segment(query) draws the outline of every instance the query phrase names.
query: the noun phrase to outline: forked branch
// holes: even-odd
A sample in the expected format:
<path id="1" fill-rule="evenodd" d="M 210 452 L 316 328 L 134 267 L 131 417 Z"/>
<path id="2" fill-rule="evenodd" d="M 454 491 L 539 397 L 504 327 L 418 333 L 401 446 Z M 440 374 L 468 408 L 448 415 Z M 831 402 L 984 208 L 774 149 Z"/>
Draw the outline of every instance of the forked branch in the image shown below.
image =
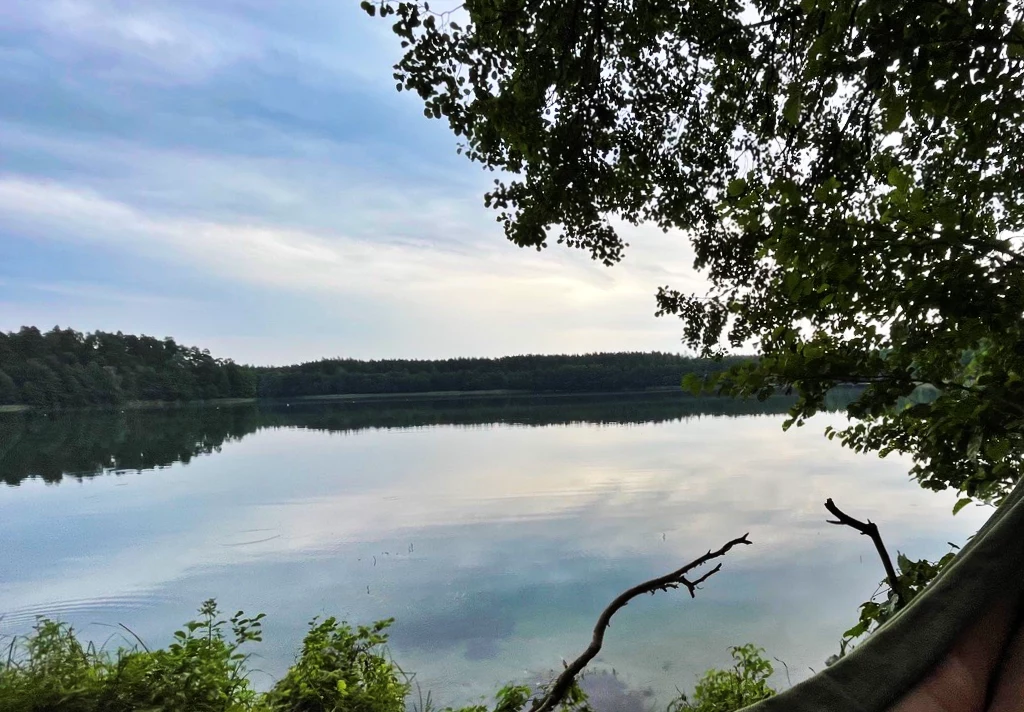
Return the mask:
<path id="1" fill-rule="evenodd" d="M 865 522 L 856 519 L 841 511 L 835 504 L 832 499 L 828 498 L 824 506 L 837 520 L 825 520 L 831 524 L 848 526 L 871 538 L 885 570 L 890 587 L 897 597 L 897 608 L 901 608 L 908 602 L 900 585 L 899 580 L 891 559 L 887 551 L 877 526 L 869 520 Z"/>
<path id="2" fill-rule="evenodd" d="M 673 572 L 637 585 L 620 594 L 602 612 L 594 628 L 591 642 L 585 651 L 564 669 L 544 695 L 535 701 L 529 712 L 550 712 L 558 706 L 568 693 L 577 677 L 599 653 L 602 647 L 605 633 L 610 624 L 612 616 L 637 596 L 685 587 L 693 599 L 700 584 L 719 571 L 723 565 L 720 563 L 696 578 L 688 578 L 688 574 L 711 561 L 722 557 L 738 544 L 749 545 L 748 533 L 728 542 L 717 550 L 708 552 Z"/>

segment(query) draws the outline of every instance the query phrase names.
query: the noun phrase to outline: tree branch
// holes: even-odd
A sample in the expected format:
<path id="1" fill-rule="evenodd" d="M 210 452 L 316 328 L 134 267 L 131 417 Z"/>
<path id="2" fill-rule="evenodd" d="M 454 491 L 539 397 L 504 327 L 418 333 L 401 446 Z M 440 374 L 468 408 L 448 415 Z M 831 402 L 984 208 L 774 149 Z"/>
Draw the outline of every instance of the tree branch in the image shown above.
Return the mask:
<path id="1" fill-rule="evenodd" d="M 583 653 L 564 669 L 562 673 L 557 677 L 547 693 L 535 701 L 529 712 L 549 712 L 561 703 L 571 688 L 576 678 L 598 654 L 602 648 L 604 636 L 613 615 L 628 604 L 633 598 L 646 593 L 652 594 L 658 591 L 666 591 L 684 586 L 693 599 L 699 585 L 721 569 L 721 562 L 699 577 L 691 580 L 686 577 L 691 571 L 715 559 L 722 557 L 738 544 L 749 545 L 748 533 L 728 542 L 716 551 L 710 551 L 673 572 L 637 585 L 620 594 L 606 607 L 599 617 L 594 629 L 591 643 Z"/>
<path id="2" fill-rule="evenodd" d="M 832 499 L 828 498 L 825 503 L 825 507 L 837 520 L 826 520 L 831 524 L 848 526 L 871 538 L 885 570 L 890 587 L 897 596 L 897 610 L 903 607 L 908 602 L 901 587 L 893 564 L 880 535 L 877 525 L 870 521 L 862 522 L 842 512 L 835 504 Z"/>

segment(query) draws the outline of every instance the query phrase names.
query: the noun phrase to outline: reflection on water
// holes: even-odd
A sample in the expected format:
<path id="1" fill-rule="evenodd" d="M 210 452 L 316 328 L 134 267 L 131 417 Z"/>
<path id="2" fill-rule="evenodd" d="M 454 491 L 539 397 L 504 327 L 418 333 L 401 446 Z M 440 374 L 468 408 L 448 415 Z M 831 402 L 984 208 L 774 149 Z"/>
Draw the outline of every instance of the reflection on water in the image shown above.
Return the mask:
<path id="1" fill-rule="evenodd" d="M 36 614 L 60 615 L 102 642 L 119 621 L 158 645 L 205 598 L 216 595 L 226 608 L 269 613 L 257 664 L 267 680 L 288 665 L 308 618 L 326 612 L 360 622 L 395 615 L 392 652 L 442 704 L 471 701 L 510 680 L 531 679 L 583 649 L 597 614 L 616 593 L 748 530 L 756 545 L 734 553 L 695 601 L 677 593 L 645 598 L 619 613 L 593 679 L 612 709 L 635 708 L 639 699 L 661 706 L 676 687 L 688 688 L 702 669 L 728 661 L 727 646 L 755 641 L 788 664 L 794 681 L 820 665 L 882 577 L 869 542 L 824 522 L 823 500 L 831 495 L 845 510 L 878 521 L 890 546 L 916 557 L 944 553 L 947 541 L 961 542 L 987 514 L 980 508 L 949 516 L 954 497 L 925 492 L 906 479 L 906 462 L 853 455 L 820 437 L 831 416 L 785 434 L 779 428 L 785 403 L 753 404 L 689 399 L 670 394 L 651 398 L 500 399 L 390 404 L 289 404 L 49 416 L 0 416 L 0 477 L 12 487 L 0 487 L 0 631 L 24 630 Z M 88 477 L 105 471 L 126 473 L 117 477 Z"/>
<path id="2" fill-rule="evenodd" d="M 86 477 L 109 472 L 137 471 L 190 462 L 193 457 L 219 452 L 221 446 L 264 428 L 293 427 L 344 433 L 374 428 L 405 428 L 438 425 L 508 425 L 631 424 L 661 422 L 710 415 L 742 415 L 785 412 L 791 401 L 780 397 L 764 403 L 716 398 L 692 398 L 680 393 L 654 393 L 613 396 L 555 396 L 386 400 L 268 402 L 227 407 L 190 406 L 110 411 L 75 411 L 51 414 L 34 412 L 0 415 L 0 481 L 14 486 L 29 476 L 55 483 L 65 476 Z"/>

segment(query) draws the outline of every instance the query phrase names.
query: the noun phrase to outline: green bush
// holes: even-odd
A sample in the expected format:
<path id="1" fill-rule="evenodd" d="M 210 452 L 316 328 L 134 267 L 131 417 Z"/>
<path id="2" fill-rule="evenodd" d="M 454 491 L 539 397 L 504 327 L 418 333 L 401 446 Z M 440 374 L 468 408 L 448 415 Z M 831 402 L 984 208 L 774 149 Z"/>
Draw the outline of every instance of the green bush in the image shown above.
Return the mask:
<path id="1" fill-rule="evenodd" d="M 185 624 L 166 648 L 151 650 L 141 643 L 112 651 L 80 642 L 71 626 L 40 618 L 31 634 L 4 642 L 0 668 L 0 712 L 406 712 L 410 678 L 384 653 L 390 619 L 354 629 L 334 618 L 312 620 L 295 663 L 268 693 L 257 693 L 250 685 L 246 666 L 249 656 L 240 649 L 248 643 L 261 641 L 261 614 L 250 618 L 240 612 L 223 619 L 213 599 L 201 606 L 198 619 Z M 692 702 L 683 695 L 669 706 L 670 712 L 730 712 L 775 694 L 766 682 L 773 670 L 758 648 L 748 645 L 730 649 L 736 663 L 731 670 L 711 670 L 697 683 Z M 477 705 L 444 712 L 521 712 L 530 702 L 534 691 L 528 686 L 509 685 L 498 692 L 492 705 Z M 559 708 L 565 712 L 590 712 L 587 696 L 575 683 Z M 418 712 L 432 712 L 429 696 Z"/>
<path id="2" fill-rule="evenodd" d="M 770 662 L 763 657 L 764 649 L 749 644 L 730 648 L 734 664 L 732 668 L 724 670 L 708 670 L 697 683 L 691 701 L 684 693 L 669 705 L 668 712 L 732 712 L 773 696 L 775 692 L 767 683 L 774 670 Z"/>
<path id="3" fill-rule="evenodd" d="M 320 622 L 312 621 L 298 660 L 265 698 L 267 709 L 294 712 L 405 712 L 405 697 L 409 690 L 408 681 L 399 678 L 397 667 L 378 652 L 388 639 L 383 631 L 394 621 L 390 620 L 377 622 L 371 627 L 358 627 L 355 632 L 332 617 Z"/>
<path id="4" fill-rule="evenodd" d="M 10 640 L 0 667 L 0 712 L 404 712 L 408 684 L 400 671 L 382 652 L 389 620 L 354 631 L 332 618 L 311 624 L 297 661 L 268 694 L 259 694 L 250 687 L 245 666 L 249 656 L 239 650 L 244 644 L 261 640 L 261 614 L 248 619 L 241 611 L 224 620 L 212 600 L 203 603 L 198 620 L 187 623 L 166 648 L 152 651 L 140 645 L 112 652 L 81 643 L 70 626 L 41 618 L 30 635 Z"/>

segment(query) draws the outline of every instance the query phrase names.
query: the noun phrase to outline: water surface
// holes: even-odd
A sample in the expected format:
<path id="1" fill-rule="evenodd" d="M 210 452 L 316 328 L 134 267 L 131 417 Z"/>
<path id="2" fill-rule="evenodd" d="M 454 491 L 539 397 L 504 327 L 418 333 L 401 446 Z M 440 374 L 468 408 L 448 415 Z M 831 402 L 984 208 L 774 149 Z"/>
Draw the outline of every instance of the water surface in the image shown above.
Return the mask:
<path id="1" fill-rule="evenodd" d="M 805 427 L 782 433 L 784 403 L 747 404 L 669 395 L 614 398 L 505 398 L 419 402 L 288 404 L 58 414 L 0 414 L 0 633 L 23 632 L 39 614 L 61 617 L 102 643 L 123 623 L 157 646 L 207 597 L 217 597 L 225 609 L 267 612 L 265 642 L 257 648 L 255 681 L 264 687 L 290 664 L 309 618 L 330 613 L 360 623 L 395 616 L 391 652 L 444 705 L 474 701 L 510 680 L 530 680 L 585 648 L 598 612 L 622 589 L 670 570 L 748 530 L 755 545 L 734 551 L 694 601 L 681 592 L 641 598 L 618 614 L 596 667 L 609 675 L 593 679 L 624 708 L 664 704 L 676 688 L 690 688 L 700 671 L 728 660 L 727 646 L 753 641 L 787 664 L 793 682 L 820 667 L 883 576 L 868 539 L 826 523 L 822 502 L 830 496 L 849 513 L 877 521 L 891 549 L 935 558 L 972 533 L 989 513 L 972 507 L 952 518 L 953 495 L 928 493 L 907 479 L 907 461 L 852 454 L 821 437 L 825 425 L 841 423 L 839 415 L 822 416 Z"/>

